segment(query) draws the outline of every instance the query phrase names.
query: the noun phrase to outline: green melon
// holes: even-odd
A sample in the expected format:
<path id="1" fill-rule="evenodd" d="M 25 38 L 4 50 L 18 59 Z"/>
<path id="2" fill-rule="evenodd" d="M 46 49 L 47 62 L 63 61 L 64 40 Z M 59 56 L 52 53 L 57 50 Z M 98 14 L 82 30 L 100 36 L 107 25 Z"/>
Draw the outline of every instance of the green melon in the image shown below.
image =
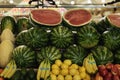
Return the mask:
<path id="1" fill-rule="evenodd" d="M 107 47 L 108 48 L 113 51 L 114 50 L 118 49 L 120 46 L 120 30 L 118 29 L 112 29 L 112 30 L 104 32 L 102 35 L 102 39 L 103 45 Z"/>
<path id="2" fill-rule="evenodd" d="M 120 52 L 119 48 L 116 52 L 115 50 L 114 59 L 114 63 L 119 64 L 120 64 Z"/>
<path id="3" fill-rule="evenodd" d="M 41 48 L 41 49 L 37 54 L 37 59 L 38 63 L 39 63 L 45 59 L 47 59 L 51 62 L 49 63 L 52 63 L 56 60 L 61 58 L 61 54 L 60 50 L 55 47 L 49 46 L 45 47 Z"/>
<path id="4" fill-rule="evenodd" d="M 74 28 L 72 27 L 77 28 L 83 26 L 89 23 L 89 21 L 90 23 L 92 19 L 92 15 L 88 10 L 84 9 L 71 9 L 67 11 L 66 11 L 63 16 L 63 25 L 67 26 L 71 28 Z"/>
<path id="5" fill-rule="evenodd" d="M 52 30 L 50 34 L 50 38 L 52 45 L 53 45 L 59 48 L 65 48 L 69 46 L 69 45 L 73 43 L 73 35 L 72 31 L 67 28 L 67 27 L 60 26 L 58 27 L 57 27 L 53 29 Z"/>
<path id="6" fill-rule="evenodd" d="M 40 27 L 47 27 L 51 28 L 60 24 L 61 24 L 62 20 L 61 14 L 57 11 L 53 9 L 35 9 L 31 11 L 30 14 L 30 20 L 32 24 L 32 25 Z"/>
<path id="7" fill-rule="evenodd" d="M 103 46 L 98 46 L 93 49 L 91 51 L 94 57 L 97 64 L 98 65 L 106 64 L 109 63 L 113 62 L 114 59 L 113 54 L 109 49 Z"/>
<path id="8" fill-rule="evenodd" d="M 17 47 L 13 50 L 12 55 L 12 57 L 15 61 L 17 65 L 17 67 L 21 68 L 26 67 L 33 67 L 35 64 L 34 65 L 35 61 L 35 55 L 34 51 L 33 51 L 28 47 L 24 45 L 22 45 Z"/>
<path id="9" fill-rule="evenodd" d="M 97 45 L 99 41 L 100 35 L 96 30 L 95 28 L 89 25 L 85 26 L 84 26 L 81 28 L 80 29 L 77 33 L 77 39 L 78 45 L 79 43 L 82 47 L 87 48 L 91 48 Z"/>
<path id="10" fill-rule="evenodd" d="M 73 62 L 72 63 L 80 65 L 84 64 L 83 63 L 84 58 L 87 56 L 87 52 L 86 51 L 83 47 L 79 46 L 75 46 L 73 45 L 67 48 L 65 53 L 63 55 L 65 59 L 69 59 Z"/>
<path id="11" fill-rule="evenodd" d="M 18 17 L 17 24 L 17 28 L 16 26 L 17 30 L 16 28 L 17 33 L 22 32 L 20 31 L 26 30 L 30 28 L 31 28 L 31 26 L 29 22 L 29 19 L 26 17 L 20 17 L 19 19 Z"/>
<path id="12" fill-rule="evenodd" d="M 48 36 L 46 31 L 42 29 L 34 28 L 30 28 L 32 29 L 26 30 L 21 32 L 17 35 L 15 43 L 17 44 L 15 45 L 26 45 L 34 49 L 36 49 L 46 46 L 48 42 Z"/>
<path id="13" fill-rule="evenodd" d="M 14 17 L 12 16 L 4 16 L 3 18 L 2 16 L 1 23 L 1 32 L 5 29 L 7 28 L 14 32 L 15 32 L 16 26 L 16 22 Z"/>

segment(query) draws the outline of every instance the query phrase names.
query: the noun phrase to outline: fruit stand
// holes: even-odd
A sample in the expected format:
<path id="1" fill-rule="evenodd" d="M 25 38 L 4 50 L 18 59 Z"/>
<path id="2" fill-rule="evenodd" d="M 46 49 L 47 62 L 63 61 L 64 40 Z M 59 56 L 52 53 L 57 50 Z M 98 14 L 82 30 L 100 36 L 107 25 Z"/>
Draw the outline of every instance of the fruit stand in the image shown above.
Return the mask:
<path id="1" fill-rule="evenodd" d="M 78 4 L 72 3 L 69 5 L 66 3 L 61 4 L 61 2 L 56 2 L 57 6 L 49 5 L 50 6 L 45 5 L 38 7 L 39 6 L 29 7 L 28 5 L 21 8 L 17 7 L 11 9 L 10 14 L 7 13 L 1 16 L 0 21 L 0 59 L 0 80 L 120 80 L 120 23 L 120 7 L 118 3 L 110 5 L 102 4 L 104 3 L 96 4 L 88 3 Z M 12 14 L 12 10 L 19 9 L 26 11 L 27 15 L 24 11 L 24 14 L 17 13 L 17 15 Z M 15 10 L 18 11 L 20 10 Z"/>

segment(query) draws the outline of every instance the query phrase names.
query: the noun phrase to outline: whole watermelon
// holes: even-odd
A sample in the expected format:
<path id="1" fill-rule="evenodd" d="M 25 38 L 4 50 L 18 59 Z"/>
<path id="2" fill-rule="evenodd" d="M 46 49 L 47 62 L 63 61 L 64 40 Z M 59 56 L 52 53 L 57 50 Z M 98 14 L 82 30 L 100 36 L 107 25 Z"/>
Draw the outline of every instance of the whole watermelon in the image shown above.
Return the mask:
<path id="1" fill-rule="evenodd" d="M 120 46 L 120 30 L 118 29 L 112 29 L 112 30 L 104 32 L 102 35 L 102 37 L 103 45 L 107 47 L 108 48 L 113 51 L 119 48 Z"/>
<path id="2" fill-rule="evenodd" d="M 16 44 L 19 45 L 26 45 L 32 48 L 37 49 L 47 45 L 48 40 L 48 36 L 46 31 L 42 29 L 36 28 L 31 28 L 31 29 L 23 31 L 18 34 L 16 38 Z"/>
<path id="3" fill-rule="evenodd" d="M 120 64 L 120 50 L 117 50 L 114 57 L 114 63 Z"/>
<path id="4" fill-rule="evenodd" d="M 73 43 L 73 35 L 72 31 L 67 28 L 68 27 L 59 26 L 53 29 L 52 30 L 50 34 L 50 38 L 52 45 L 53 45 L 59 48 L 65 48 L 69 46 L 69 45 Z"/>
<path id="5" fill-rule="evenodd" d="M 24 30 L 26 30 L 30 28 L 31 28 L 31 26 L 29 22 L 29 19 L 26 17 L 21 17 L 17 19 L 17 23 L 16 32 L 18 33 Z"/>
<path id="6" fill-rule="evenodd" d="M 100 35 L 96 30 L 95 28 L 89 25 L 85 26 L 84 26 L 81 28 L 80 29 L 77 33 L 77 39 L 78 45 L 79 43 L 82 47 L 87 48 L 91 48 L 97 45 L 99 41 Z"/>
<path id="7" fill-rule="evenodd" d="M 2 16 L 1 23 L 1 32 L 5 29 L 7 28 L 11 30 L 11 31 L 15 33 L 16 31 L 15 32 L 16 28 L 16 22 L 14 17 L 12 16 L 4 16 L 3 18 Z"/>
<path id="8" fill-rule="evenodd" d="M 17 47 L 13 50 L 12 55 L 12 59 L 15 60 L 15 61 L 17 65 L 17 67 L 22 68 L 29 67 L 33 67 L 35 64 L 35 52 L 28 47 L 24 45 L 21 45 Z"/>
<path id="9" fill-rule="evenodd" d="M 110 62 L 113 62 L 114 58 L 113 60 L 114 56 L 113 58 L 113 53 L 107 48 L 103 46 L 98 46 L 93 49 L 91 51 L 94 57 L 97 64 L 98 65 L 106 64 Z"/>
<path id="10" fill-rule="evenodd" d="M 39 63 L 45 59 L 47 59 L 52 63 L 56 60 L 61 58 L 61 54 L 60 50 L 55 47 L 49 46 L 41 48 L 41 50 L 37 52 L 37 59 L 38 63 Z"/>
<path id="11" fill-rule="evenodd" d="M 87 52 L 83 47 L 79 46 L 77 46 L 71 45 L 71 46 L 67 48 L 65 53 L 63 55 L 65 59 L 69 59 L 73 62 L 72 63 L 80 65 L 84 64 L 83 63 L 83 59 L 87 56 Z"/>

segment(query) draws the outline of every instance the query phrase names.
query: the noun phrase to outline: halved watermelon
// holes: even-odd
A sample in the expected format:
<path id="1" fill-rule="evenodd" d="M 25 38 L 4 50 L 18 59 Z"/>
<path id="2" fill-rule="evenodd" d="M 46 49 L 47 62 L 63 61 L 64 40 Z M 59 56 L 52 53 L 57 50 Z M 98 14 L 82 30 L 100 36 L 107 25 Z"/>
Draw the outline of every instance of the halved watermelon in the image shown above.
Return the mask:
<path id="1" fill-rule="evenodd" d="M 68 26 L 66 25 L 74 27 L 78 27 L 88 24 L 90 21 L 91 23 L 92 17 L 92 15 L 88 10 L 84 9 L 71 9 L 67 11 L 63 16 L 63 21 L 64 19 L 63 24 L 66 24 L 64 25 Z"/>
<path id="2" fill-rule="evenodd" d="M 110 25 L 111 26 L 115 27 L 120 28 L 120 14 L 111 14 L 107 16 L 106 19 L 106 20 Z"/>
<path id="3" fill-rule="evenodd" d="M 61 17 L 61 14 L 57 11 L 53 9 L 35 9 L 35 10 L 33 10 L 30 12 L 30 19 L 31 19 L 32 24 L 34 24 L 40 27 L 41 26 L 42 27 L 42 26 L 49 26 L 50 27 L 51 26 L 52 27 L 52 26 L 56 26 L 59 25 L 62 22 L 62 17 Z M 41 26 L 41 25 L 43 25 Z"/>

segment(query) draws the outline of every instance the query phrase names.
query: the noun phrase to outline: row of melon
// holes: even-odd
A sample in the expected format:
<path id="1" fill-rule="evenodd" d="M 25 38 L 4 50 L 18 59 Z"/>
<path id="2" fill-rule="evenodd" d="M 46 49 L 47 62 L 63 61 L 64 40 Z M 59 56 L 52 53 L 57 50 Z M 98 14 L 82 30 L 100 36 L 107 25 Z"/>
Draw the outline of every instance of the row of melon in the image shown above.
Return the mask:
<path id="1" fill-rule="evenodd" d="M 14 18 L 13 18 L 10 16 L 5 16 L 1 21 L 1 29 L 2 31 L 7 28 L 8 28 L 13 31 L 14 34 L 16 29 L 18 35 L 16 35 L 15 44 L 15 46 L 24 45 L 25 45 L 35 50 L 40 50 L 38 49 L 43 48 L 46 46 L 51 46 L 51 42 L 53 47 L 54 46 L 58 48 L 65 48 L 69 47 L 68 50 L 70 49 L 69 45 L 74 44 L 73 41 L 76 43 L 76 42 L 81 46 L 88 49 L 89 48 L 96 47 L 94 46 L 99 45 L 98 43 L 102 44 L 109 49 L 113 51 L 119 48 L 119 29 L 114 28 L 107 22 L 104 21 L 107 19 L 107 21 L 111 21 L 111 22 L 114 26 L 116 22 L 113 23 L 114 17 L 119 17 L 119 15 L 110 15 L 105 19 L 100 22 L 96 25 L 95 23 L 91 22 L 92 18 L 91 19 L 91 14 L 89 11 L 82 9 L 80 9 L 70 10 L 66 12 L 64 22 L 68 22 L 66 23 L 70 25 L 69 26 L 67 29 L 67 25 L 64 24 L 64 25 L 53 28 L 52 28 L 50 32 L 46 31 L 45 29 L 50 28 L 54 26 L 57 26 L 61 21 L 61 14 L 53 10 L 47 9 L 39 9 L 37 10 L 32 10 L 30 14 L 30 20 L 26 18 L 19 18 L 22 20 L 17 20 L 17 26 L 16 26 Z M 106 30 L 110 30 L 103 34 L 102 37 L 103 37 L 102 39 L 104 40 L 101 40 L 101 36 L 100 34 Z M 72 32 L 71 28 L 75 28 L 77 29 L 76 31 L 77 33 Z M 40 25 L 36 29 L 35 23 L 34 25 L 35 22 Z M 34 27 L 28 30 L 24 30 L 25 29 L 29 28 L 32 26 Z M 106 25 L 111 27 L 103 27 L 102 29 L 102 26 L 106 26 Z M 119 27 L 119 24 L 116 24 L 116 27 Z M 39 29 L 41 28 L 39 27 L 44 27 L 44 29 Z M 73 26 L 74 23 L 76 23 L 76 26 Z M 116 60 L 117 58 L 119 59 L 116 54 Z M 99 29 L 100 30 L 103 31 L 100 33 Z M 8 31 L 7 35 L 10 35 Z M 88 20 L 84 20 L 86 19 L 86 16 Z M 33 22 L 28 22 L 31 20 Z M 119 50 L 117 53 L 118 53 L 119 56 Z M 56 23 L 56 24 L 54 23 L 55 21 Z M 71 48 L 74 49 L 74 47 Z M 101 58 L 103 56 L 102 54 Z M 78 36 L 73 36 L 76 35 Z M 117 38 L 112 38 L 115 37 Z M 113 21 L 112 19 L 113 17 Z M 70 18 L 70 22 L 69 20 Z M 114 31 L 112 30 L 114 29 Z M 23 29 L 24 31 L 22 31 Z M 10 38 L 12 38 L 11 36 Z M 50 20 L 51 19 L 53 20 Z M 48 22 L 50 23 L 47 23 Z M 30 24 L 31 23 L 33 24 Z M 91 24 L 88 24 L 89 23 Z M 89 25 L 86 25 L 87 24 Z M 80 27 L 81 26 L 83 27 Z M 118 41 L 115 41 L 116 40 Z"/>

